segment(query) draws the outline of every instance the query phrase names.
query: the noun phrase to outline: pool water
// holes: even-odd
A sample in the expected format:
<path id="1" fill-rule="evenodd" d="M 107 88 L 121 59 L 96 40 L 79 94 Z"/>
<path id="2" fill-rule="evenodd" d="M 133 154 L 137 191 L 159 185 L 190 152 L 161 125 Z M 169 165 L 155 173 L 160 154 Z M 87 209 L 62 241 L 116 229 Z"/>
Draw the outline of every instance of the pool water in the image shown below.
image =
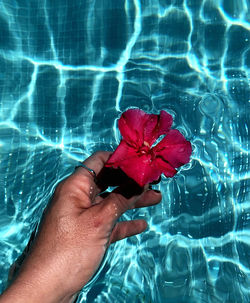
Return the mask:
<path id="1" fill-rule="evenodd" d="M 180 130 L 193 145 L 192 161 L 183 167 L 173 179 L 165 179 L 156 187 L 163 192 L 163 200 L 160 205 L 146 209 L 131 210 L 123 216 L 122 220 L 141 218 L 148 220 L 148 230 L 142 234 L 112 245 L 96 278 L 79 296 L 78 302 L 184 303 L 250 303 L 250 163 L 249 159 L 250 75 L 250 2 L 246 0 L 72 0 L 59 1 L 37 0 L 1 0 L 0 5 L 0 190 L 1 197 L 0 218 L 0 291 L 5 288 L 10 264 L 21 254 L 57 183 L 72 171 L 77 162 L 84 159 L 96 150 L 113 150 L 118 145 L 120 137 L 116 122 L 122 111 L 130 107 L 138 107 L 151 113 L 159 113 L 163 108 L 174 116 L 174 127 Z"/>

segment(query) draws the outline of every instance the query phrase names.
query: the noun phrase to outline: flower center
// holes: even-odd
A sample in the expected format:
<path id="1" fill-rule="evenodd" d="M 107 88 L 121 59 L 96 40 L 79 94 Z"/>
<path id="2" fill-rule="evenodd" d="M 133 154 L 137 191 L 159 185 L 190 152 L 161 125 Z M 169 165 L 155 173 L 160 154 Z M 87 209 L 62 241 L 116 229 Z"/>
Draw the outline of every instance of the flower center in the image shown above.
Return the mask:
<path id="1" fill-rule="evenodd" d="M 138 156 L 149 155 L 150 155 L 152 161 L 155 157 L 154 151 L 150 148 L 150 147 L 149 143 L 145 141 L 144 140 L 142 147 L 141 145 L 137 153 L 140 155 Z"/>

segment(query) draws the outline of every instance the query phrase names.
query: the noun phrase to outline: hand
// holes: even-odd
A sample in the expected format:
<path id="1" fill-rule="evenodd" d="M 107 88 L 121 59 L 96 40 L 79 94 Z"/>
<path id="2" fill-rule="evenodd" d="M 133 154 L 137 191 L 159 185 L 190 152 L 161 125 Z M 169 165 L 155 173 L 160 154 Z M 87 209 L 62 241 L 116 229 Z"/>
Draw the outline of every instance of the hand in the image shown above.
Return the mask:
<path id="1" fill-rule="evenodd" d="M 161 194 L 154 191 L 140 188 L 134 183 L 123 176 L 114 178 L 104 169 L 104 165 L 111 153 L 107 152 L 97 152 L 87 159 L 84 164 L 94 170 L 99 177 L 96 185 L 92 176 L 87 169 L 80 167 L 70 176 L 58 185 L 43 218 L 41 226 L 30 253 L 23 265 L 17 278 L 0 298 L 0 303 L 15 302 L 19 303 L 26 302 L 45 302 L 49 303 L 66 302 L 72 302 L 74 296 L 91 278 L 97 270 L 109 245 L 113 242 L 143 232 L 147 226 L 145 220 L 137 220 L 122 222 L 117 222 L 118 218 L 128 209 L 153 205 L 159 203 L 161 199 Z M 120 185 L 110 194 L 99 195 L 109 185 Z"/>

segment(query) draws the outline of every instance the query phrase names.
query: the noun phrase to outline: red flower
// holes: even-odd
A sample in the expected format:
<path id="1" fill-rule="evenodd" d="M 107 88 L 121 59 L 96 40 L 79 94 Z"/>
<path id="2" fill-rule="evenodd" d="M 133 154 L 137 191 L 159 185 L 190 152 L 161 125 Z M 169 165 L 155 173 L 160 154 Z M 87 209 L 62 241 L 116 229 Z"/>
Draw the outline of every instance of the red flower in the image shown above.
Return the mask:
<path id="1" fill-rule="evenodd" d="M 166 177 L 173 177 L 177 172 L 175 168 L 177 168 L 189 162 L 192 150 L 191 145 L 178 130 L 172 129 L 170 130 L 173 120 L 172 116 L 166 112 L 162 110 L 159 115 L 152 114 L 148 114 L 139 109 L 130 109 L 123 113 L 118 122 L 118 126 L 122 136 L 122 140 L 117 148 L 106 163 L 106 166 L 121 169 L 131 178 L 141 186 L 154 181 L 158 179 L 163 172 Z M 166 135 L 157 145 L 152 146 L 161 135 Z"/>

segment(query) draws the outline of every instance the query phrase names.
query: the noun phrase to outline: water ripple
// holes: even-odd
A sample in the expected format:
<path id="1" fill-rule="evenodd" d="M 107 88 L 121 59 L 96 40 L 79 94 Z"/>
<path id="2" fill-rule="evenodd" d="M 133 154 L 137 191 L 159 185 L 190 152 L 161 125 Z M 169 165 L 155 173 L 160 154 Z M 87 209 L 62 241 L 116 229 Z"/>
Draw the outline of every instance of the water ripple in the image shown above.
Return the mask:
<path id="1" fill-rule="evenodd" d="M 180 130 L 193 144 L 192 161 L 181 169 L 172 180 L 164 178 L 159 186 L 163 194 L 163 203 L 153 208 L 129 211 L 122 219 L 145 218 L 150 226 L 145 233 L 117 243 L 112 246 L 95 280 L 82 291 L 78 302 L 130 302 L 241 303 L 250 301 L 249 259 L 250 211 L 249 115 L 250 89 L 249 83 L 250 57 L 250 6 L 247 0 L 232 1 L 194 0 L 73 1 L 69 2 L 31 0 L 27 6 L 22 0 L 11 1 L 5 0 L 0 2 L 0 162 L 1 166 L 0 177 L 2 206 L 0 212 L 0 291 L 4 288 L 9 267 L 26 245 L 33 227 L 40 217 L 57 183 L 72 171 L 75 164 L 97 150 L 113 150 L 121 139 L 116 123 L 121 111 L 134 106 L 155 114 L 164 109 L 174 116 L 174 127 Z"/>

